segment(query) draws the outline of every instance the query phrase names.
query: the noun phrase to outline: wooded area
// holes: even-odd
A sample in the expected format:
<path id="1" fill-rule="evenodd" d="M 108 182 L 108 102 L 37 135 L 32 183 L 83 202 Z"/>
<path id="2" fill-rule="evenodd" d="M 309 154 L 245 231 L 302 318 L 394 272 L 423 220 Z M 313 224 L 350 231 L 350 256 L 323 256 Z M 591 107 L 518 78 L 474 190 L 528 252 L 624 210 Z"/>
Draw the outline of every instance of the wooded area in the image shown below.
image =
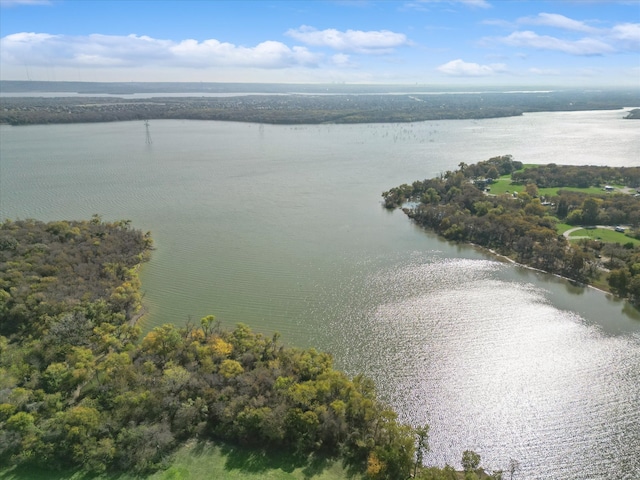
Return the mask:
<path id="1" fill-rule="evenodd" d="M 640 197 L 635 191 L 640 185 L 640 167 L 559 166 L 554 164 L 526 167 L 506 155 L 470 165 L 460 164 L 458 170 L 447 172 L 438 177 L 395 187 L 383 193 L 384 203 L 387 208 L 401 208 L 419 225 L 432 229 L 449 240 L 476 244 L 491 249 L 520 263 L 584 283 L 592 283 L 604 275 L 610 290 L 622 297 L 627 297 L 636 305 L 640 304 L 640 247 L 633 242 L 609 243 L 587 239 L 571 242 L 556 229 L 558 224 L 594 226 L 626 226 L 626 235 L 636 239 L 640 238 Z M 526 189 L 518 194 L 492 195 L 487 189 L 496 178 L 510 174 L 513 184 L 524 185 Z M 560 189 L 556 195 L 543 197 L 538 194 L 538 188 L 555 187 L 587 188 L 600 187 L 599 194 Z M 608 191 L 608 185 L 626 185 L 628 191 L 624 193 Z"/>
<path id="2" fill-rule="evenodd" d="M 91 474 L 122 471 L 144 473 L 171 465 L 171 454 L 186 441 L 221 440 L 262 450 L 283 449 L 304 460 L 318 455 L 341 460 L 350 471 L 375 479 L 407 478 L 411 471 L 415 472 L 428 446 L 428 427 L 415 430 L 399 423 L 393 410 L 377 399 L 373 381 L 360 375 L 352 379 L 333 368 L 331 355 L 311 349 L 285 348 L 277 335 L 262 336 L 241 323 L 231 330 L 223 329 L 212 314 L 183 327 L 167 324 L 156 328 L 140 339 L 140 330 L 134 323 L 141 304 L 136 269 L 148 257 L 152 244 L 150 236 L 132 228 L 128 221 L 105 223 L 96 215 L 89 221 L 6 221 L 0 225 L 0 461 L 4 465 L 38 465 L 50 469 L 80 469 Z M 423 478 L 456 478 L 454 469 L 424 469 Z"/>
<path id="3" fill-rule="evenodd" d="M 275 95 L 272 89 L 265 89 L 266 93 L 234 96 L 200 96 L 196 93 L 189 97 L 175 97 L 150 94 L 148 98 L 120 98 L 116 96 L 26 97 L 0 97 L 0 123 L 15 125 L 125 121 L 159 119 L 180 119 L 234 121 L 273 124 L 340 124 L 420 121 L 450 119 L 479 119 L 522 115 L 526 112 L 557 111 L 610 110 L 620 109 L 620 119 L 628 113 L 621 110 L 626 106 L 640 104 L 640 96 L 636 91 L 613 90 L 598 92 L 568 91 L 530 92 L 450 92 L 385 94 L 376 90 L 372 93 L 358 94 L 358 86 L 354 86 L 342 94 L 328 94 L 317 89 L 304 94 L 291 93 L 287 90 Z M 45 81 L 39 88 L 48 88 Z M 631 113 L 626 118 L 637 118 Z M 126 92 L 132 86 L 123 86 Z"/>

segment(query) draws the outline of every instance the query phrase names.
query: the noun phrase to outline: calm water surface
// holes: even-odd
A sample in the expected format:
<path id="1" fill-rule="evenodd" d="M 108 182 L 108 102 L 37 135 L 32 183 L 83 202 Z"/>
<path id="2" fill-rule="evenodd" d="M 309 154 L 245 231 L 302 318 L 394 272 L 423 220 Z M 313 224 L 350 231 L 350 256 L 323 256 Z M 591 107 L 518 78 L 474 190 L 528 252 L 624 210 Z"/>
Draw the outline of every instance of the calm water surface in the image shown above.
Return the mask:
<path id="1" fill-rule="evenodd" d="M 413 226 L 402 213 L 385 211 L 379 203 L 382 190 L 457 168 L 460 162 L 472 163 L 507 153 L 526 163 L 640 165 L 640 130 L 636 121 L 622 120 L 623 111 L 530 114 L 507 119 L 340 126 L 277 126 L 221 122 L 151 121 L 152 145 L 146 145 L 143 122 L 19 127 L 0 126 L 0 218 L 88 218 L 96 212 L 108 220 L 131 219 L 136 227 L 153 232 L 157 249 L 141 275 L 149 314 L 144 322 L 147 329 L 166 322 L 181 323 L 212 313 L 229 326 L 241 321 L 266 334 L 278 330 L 289 345 L 315 346 L 333 353 L 337 366 L 351 374 L 363 372 L 375 380 L 384 398 L 393 404 L 407 423 L 431 423 L 429 463 L 458 465 L 463 450 L 475 449 L 489 468 L 506 468 L 511 457 L 522 463 L 521 478 L 640 478 L 640 315 L 633 308 L 592 289 L 578 288 L 558 279 L 501 262 L 473 248 L 452 245 Z"/>

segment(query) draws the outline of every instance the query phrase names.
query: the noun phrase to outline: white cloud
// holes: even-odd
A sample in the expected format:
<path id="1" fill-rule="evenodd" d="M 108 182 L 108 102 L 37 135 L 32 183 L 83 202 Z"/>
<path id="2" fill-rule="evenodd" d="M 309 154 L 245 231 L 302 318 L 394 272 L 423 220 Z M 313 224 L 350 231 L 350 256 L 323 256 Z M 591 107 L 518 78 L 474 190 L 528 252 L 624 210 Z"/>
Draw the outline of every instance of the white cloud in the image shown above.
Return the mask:
<path id="1" fill-rule="evenodd" d="M 611 32 L 611 37 L 619 42 L 628 49 L 635 50 L 640 50 L 640 23 L 627 23 L 616 25 Z"/>
<path id="2" fill-rule="evenodd" d="M 525 24 L 540 25 L 564 29 L 567 30 L 591 33 L 597 33 L 601 30 L 590 26 L 583 22 L 575 20 L 559 14 L 541 13 L 535 17 L 526 17 L 518 19 L 518 23 Z"/>
<path id="3" fill-rule="evenodd" d="M 567 40 L 545 35 L 539 35 L 531 31 L 520 31 L 498 40 L 502 43 L 512 46 L 534 48 L 538 49 L 558 51 L 570 54 L 583 56 L 596 55 L 600 55 L 614 52 L 615 49 L 607 43 L 596 38 L 585 38 L 577 40 Z"/>
<path id="4" fill-rule="evenodd" d="M 473 77 L 490 76 L 505 72 L 507 69 L 504 64 L 497 64 L 483 65 L 475 63 L 466 62 L 461 59 L 456 59 L 437 67 L 437 70 L 447 75 L 454 76 Z"/>
<path id="5" fill-rule="evenodd" d="M 253 47 L 242 47 L 212 39 L 201 42 L 194 40 L 185 40 L 168 48 L 178 65 L 184 66 L 201 67 L 216 65 L 223 66 L 239 66 L 263 68 L 281 68 L 296 65 L 315 66 L 321 58 L 302 47 L 295 47 L 291 48 L 281 42 L 273 41 L 265 41 Z"/>
<path id="6" fill-rule="evenodd" d="M 340 53 L 336 54 L 331 57 L 331 63 L 334 65 L 344 67 L 348 67 L 353 66 L 350 56 L 346 54 Z"/>
<path id="7" fill-rule="evenodd" d="M 264 69 L 285 68 L 295 66 L 315 67 L 323 60 L 321 55 L 310 52 L 307 48 L 298 46 L 290 47 L 278 41 L 266 41 L 252 47 L 244 47 L 212 39 L 199 42 L 195 40 L 185 40 L 177 42 L 136 35 L 118 36 L 94 34 L 87 36 L 71 36 L 24 32 L 6 36 L 0 39 L 0 53 L 3 64 L 38 66 L 47 66 L 53 64 L 60 66 L 79 67 L 87 66 L 98 67 L 192 67 L 201 68 L 214 67 L 252 67 Z"/>
<path id="8" fill-rule="evenodd" d="M 308 45 L 316 46 L 327 47 L 340 51 L 351 51 L 359 53 L 390 53 L 394 48 L 409 44 L 406 35 L 385 30 L 373 31 L 348 30 L 343 32 L 335 29 L 318 30 L 309 26 L 302 26 L 296 29 L 290 29 L 285 33 L 289 36 Z"/>

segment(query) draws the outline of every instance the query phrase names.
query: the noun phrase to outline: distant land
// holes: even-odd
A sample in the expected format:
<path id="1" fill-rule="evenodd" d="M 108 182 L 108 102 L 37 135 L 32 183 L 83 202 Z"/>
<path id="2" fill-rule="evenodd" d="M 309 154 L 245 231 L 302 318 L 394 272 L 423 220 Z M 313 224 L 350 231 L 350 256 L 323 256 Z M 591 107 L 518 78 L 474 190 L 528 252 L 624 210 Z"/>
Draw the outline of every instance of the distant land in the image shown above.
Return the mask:
<path id="1" fill-rule="evenodd" d="M 300 93 L 333 94 L 378 94 L 423 93 L 433 94 L 438 92 L 467 94 L 480 93 L 547 93 L 573 90 L 565 87 L 552 87 L 545 88 L 518 85 L 506 86 L 472 86 L 425 84 L 391 84 L 307 83 L 235 83 L 213 82 L 76 82 L 54 81 L 24 81 L 2 80 L 0 84 L 0 94 L 12 93 L 52 92 L 82 94 L 103 94 L 116 95 L 186 93 L 202 94 L 213 93 L 221 94 L 238 93 L 277 94 Z M 583 89 L 582 92 L 589 95 L 603 93 L 608 96 L 613 92 L 622 92 L 635 93 L 635 99 L 640 98 L 640 92 L 629 89 L 610 88 L 612 89 Z M 572 89 L 577 92 L 582 90 Z"/>
<path id="2" fill-rule="evenodd" d="M 236 121 L 275 124 L 293 124 L 405 122 L 448 119 L 476 119 L 515 116 L 528 112 L 551 111 L 613 110 L 640 106 L 640 91 L 632 89 L 570 90 L 564 89 L 504 88 L 469 87 L 465 90 L 453 87 L 421 85 L 291 84 L 229 83 L 103 83 L 79 82 L 0 81 L 0 123 L 15 125 L 123 121 L 157 119 L 183 119 Z M 620 117 L 637 118 L 637 114 L 626 112 Z"/>
<path id="3" fill-rule="evenodd" d="M 628 115 L 623 118 L 627 119 L 640 119 L 640 109 L 634 109 L 630 111 Z"/>

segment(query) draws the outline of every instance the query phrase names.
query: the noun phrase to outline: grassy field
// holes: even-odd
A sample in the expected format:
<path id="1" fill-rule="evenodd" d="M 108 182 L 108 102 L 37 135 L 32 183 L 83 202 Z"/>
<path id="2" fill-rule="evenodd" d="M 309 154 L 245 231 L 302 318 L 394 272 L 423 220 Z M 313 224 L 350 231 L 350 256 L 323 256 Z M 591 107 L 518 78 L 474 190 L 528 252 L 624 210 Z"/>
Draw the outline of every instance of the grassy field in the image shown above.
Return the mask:
<path id="1" fill-rule="evenodd" d="M 264 453 L 252 450 L 213 444 L 208 442 L 190 442 L 177 452 L 169 468 L 147 476 L 139 477 L 132 474 L 89 476 L 74 471 L 56 472 L 49 470 L 28 468 L 0 470 L 0 480 L 138 480 L 143 478 L 149 480 L 198 480 L 202 479 L 235 480 L 363 480 L 363 476 L 350 474 L 341 463 L 325 459 L 312 459 L 305 461 L 298 460 L 288 452 L 274 452 Z"/>
<path id="2" fill-rule="evenodd" d="M 556 225 L 556 229 L 558 233 L 559 234 L 563 234 L 564 232 L 573 228 L 575 228 L 575 226 L 564 223 L 557 223 Z"/>
<path id="3" fill-rule="evenodd" d="M 523 191 L 526 187 L 522 185 L 511 184 L 511 174 L 502 176 L 489 186 L 491 194 L 500 195 L 508 193 L 519 192 Z M 555 196 L 559 190 L 575 191 L 592 194 L 601 194 L 606 193 L 599 187 L 580 188 L 574 187 L 555 187 L 551 188 L 541 188 L 537 190 L 540 196 Z M 612 185 L 616 189 L 611 193 L 620 192 L 624 185 Z"/>
<path id="4" fill-rule="evenodd" d="M 600 229 L 602 228 L 588 229 L 582 228 L 573 232 L 569 236 L 569 240 L 578 240 L 581 238 L 587 237 L 593 240 L 599 240 L 608 243 L 619 243 L 623 245 L 630 242 L 634 245 L 640 245 L 640 240 L 628 236 L 623 233 L 615 231 L 611 229 Z"/>

